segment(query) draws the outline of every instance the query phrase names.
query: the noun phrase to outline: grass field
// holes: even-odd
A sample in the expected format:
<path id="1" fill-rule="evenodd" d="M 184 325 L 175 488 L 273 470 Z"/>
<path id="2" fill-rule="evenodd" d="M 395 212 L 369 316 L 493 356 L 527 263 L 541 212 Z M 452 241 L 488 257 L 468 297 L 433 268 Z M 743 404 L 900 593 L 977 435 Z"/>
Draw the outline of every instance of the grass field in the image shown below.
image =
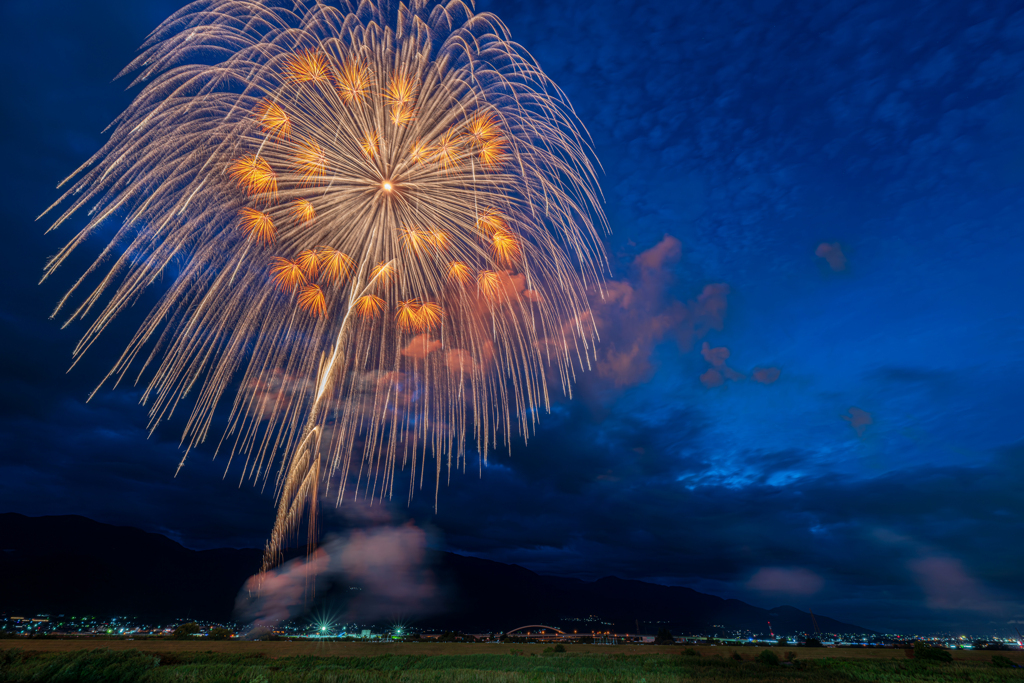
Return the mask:
<path id="1" fill-rule="evenodd" d="M 601 646 L 569 646 L 566 653 L 544 652 L 545 645 L 300 643 L 292 642 L 249 643 L 228 642 L 39 640 L 35 641 L 0 641 L 0 682 L 53 681 L 63 683 L 162 683 L 167 682 L 214 683 L 443 683 L 596 682 L 663 683 L 682 681 L 732 682 L 793 680 L 814 683 L 849 681 L 900 681 L 973 682 L 1024 681 L 1024 668 L 999 667 L 992 664 L 992 653 L 958 651 L 952 663 L 932 663 L 910 659 L 900 650 L 793 649 L 798 658 L 791 664 L 754 661 L 764 651 L 772 650 L 782 658 L 786 648 L 755 648 L 701 647 L 700 656 L 683 654 L 681 647 Z M 1024 665 L 1024 652 L 1000 653 L 1020 666 Z"/>

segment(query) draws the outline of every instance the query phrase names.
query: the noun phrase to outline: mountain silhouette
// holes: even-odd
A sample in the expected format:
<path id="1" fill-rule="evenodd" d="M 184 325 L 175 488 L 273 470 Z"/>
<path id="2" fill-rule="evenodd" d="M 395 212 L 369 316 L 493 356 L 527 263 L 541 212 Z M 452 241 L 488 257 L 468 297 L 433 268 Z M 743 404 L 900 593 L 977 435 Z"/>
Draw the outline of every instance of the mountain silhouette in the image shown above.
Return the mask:
<path id="1" fill-rule="evenodd" d="M 123 616 L 164 623 L 188 618 L 224 622 L 231 621 L 237 595 L 247 578 L 259 571 L 262 549 L 191 550 L 166 537 L 134 528 L 103 524 L 81 516 L 29 517 L 14 513 L 0 514 L 0 612 L 10 616 L 27 614 Z M 766 632 L 769 620 L 776 635 L 792 635 L 813 630 L 810 614 L 788 605 L 766 610 L 737 600 L 727 600 L 690 589 L 608 577 L 592 581 L 538 574 L 522 567 L 437 551 L 430 556 L 431 569 L 442 589 L 442 610 L 415 620 L 420 627 L 471 632 L 498 632 L 529 624 L 547 624 L 571 632 L 603 631 L 654 634 L 666 626 L 676 634 L 742 631 Z M 822 632 L 873 634 L 869 630 L 815 614 Z M 321 597 L 331 600 L 330 590 Z"/>

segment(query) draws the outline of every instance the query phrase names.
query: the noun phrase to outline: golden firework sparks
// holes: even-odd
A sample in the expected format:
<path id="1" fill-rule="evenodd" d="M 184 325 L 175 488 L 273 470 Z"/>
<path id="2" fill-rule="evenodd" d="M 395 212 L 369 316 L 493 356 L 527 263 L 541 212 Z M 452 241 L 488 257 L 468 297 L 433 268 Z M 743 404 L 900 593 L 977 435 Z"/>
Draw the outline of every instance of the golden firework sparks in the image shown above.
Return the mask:
<path id="1" fill-rule="evenodd" d="M 298 299 L 298 303 L 301 309 L 317 317 L 323 316 L 327 314 L 326 298 L 321 288 L 315 284 L 307 284 L 300 287 Z"/>
<path id="2" fill-rule="evenodd" d="M 301 269 L 306 278 L 311 281 L 316 280 L 320 270 L 321 262 L 319 254 L 311 248 L 300 252 L 295 258 L 295 262 Z"/>
<path id="3" fill-rule="evenodd" d="M 297 54 L 293 55 L 287 59 L 285 67 L 288 77 L 296 83 L 329 83 L 328 65 L 325 57 L 318 52 L 310 50 L 305 50 Z"/>
<path id="4" fill-rule="evenodd" d="M 281 257 L 274 257 L 271 272 L 272 278 L 275 284 L 279 286 L 282 290 L 289 291 L 293 290 L 296 286 L 301 285 L 306 283 L 306 279 L 301 267 L 294 261 Z"/>
<path id="5" fill-rule="evenodd" d="M 347 255 L 335 249 L 328 247 L 322 247 L 318 249 L 318 254 L 320 261 L 320 267 L 322 274 L 322 278 L 325 284 L 331 284 L 344 281 L 350 276 L 356 263 Z"/>
<path id="6" fill-rule="evenodd" d="M 433 156 L 434 152 L 426 142 L 421 140 L 414 143 L 410 151 L 410 156 L 413 161 L 418 164 L 426 162 Z"/>
<path id="7" fill-rule="evenodd" d="M 324 175 L 327 163 L 325 150 L 315 142 L 308 141 L 299 145 L 295 151 L 294 162 L 295 167 L 303 176 L 303 184 L 311 184 Z"/>
<path id="8" fill-rule="evenodd" d="M 276 194 L 277 190 L 277 182 L 276 175 L 266 160 L 253 154 L 247 154 L 234 162 L 229 169 L 230 175 L 240 186 L 244 187 L 249 195 Z"/>
<path id="9" fill-rule="evenodd" d="M 360 145 L 362 152 L 367 158 L 372 159 L 376 157 L 379 153 L 380 139 L 379 134 L 375 131 L 371 131 L 365 134 L 364 134 L 360 141 Z"/>
<path id="10" fill-rule="evenodd" d="M 518 243 L 514 236 L 507 232 L 503 231 L 495 231 L 492 236 L 492 243 L 491 248 L 496 262 L 505 267 L 513 267 L 519 259 L 520 253 Z"/>
<path id="11" fill-rule="evenodd" d="M 256 110 L 257 117 L 264 131 L 269 134 L 286 137 L 290 134 L 291 124 L 289 117 L 281 106 L 270 100 L 265 99 L 259 105 Z"/>
<path id="12" fill-rule="evenodd" d="M 447 275 L 450 280 L 465 285 L 472 281 L 472 275 L 469 267 L 465 264 L 461 262 L 453 262 L 449 264 Z"/>
<path id="13" fill-rule="evenodd" d="M 304 198 L 300 198 L 293 201 L 291 210 L 292 216 L 302 223 L 310 223 L 316 218 L 316 210 L 314 204 L 310 201 Z"/>
<path id="14" fill-rule="evenodd" d="M 374 317 L 385 310 L 386 306 L 386 302 L 382 298 L 371 295 L 366 295 L 357 299 L 354 305 L 354 309 L 359 316 L 365 318 L 370 318 Z"/>
<path id="15" fill-rule="evenodd" d="M 248 207 L 244 207 L 239 213 L 241 220 L 241 226 L 243 230 L 253 241 L 263 244 L 272 244 L 275 240 L 276 230 L 271 216 L 256 209 Z"/>
<path id="16" fill-rule="evenodd" d="M 70 180 L 57 228 L 83 206 L 91 212 L 81 232 L 47 264 L 47 278 L 100 227 L 125 220 L 96 270 L 109 270 L 78 308 L 68 308 L 86 277 L 56 307 L 73 319 L 93 315 L 75 359 L 154 282 L 165 282 L 165 292 L 108 376 L 114 382 L 142 372 L 143 396 L 155 426 L 186 400 L 193 406 L 183 437 L 186 455 L 205 441 L 226 407 L 224 448 L 239 456 L 243 478 L 276 482 L 277 518 L 267 546 L 266 569 L 305 513 L 315 511 L 327 486 L 340 503 L 356 491 L 372 499 L 388 498 L 403 467 L 416 487 L 426 468 L 434 469 L 435 497 L 445 469 L 531 433 L 555 389 L 569 390 L 578 372 L 592 363 L 597 336 L 586 293 L 607 270 L 600 237 L 606 226 L 588 138 L 567 100 L 497 18 L 459 0 L 280 3 L 208 0 L 190 5 L 161 27 L 127 70 L 146 75 L 137 100 L 119 119 L 107 144 Z M 286 401 L 252 394 L 281 376 L 297 380 Z"/>
<path id="17" fill-rule="evenodd" d="M 364 63 L 355 58 L 345 62 L 337 73 L 337 88 L 340 96 L 346 103 L 350 104 L 359 102 L 368 95 L 370 88 L 370 72 Z"/>

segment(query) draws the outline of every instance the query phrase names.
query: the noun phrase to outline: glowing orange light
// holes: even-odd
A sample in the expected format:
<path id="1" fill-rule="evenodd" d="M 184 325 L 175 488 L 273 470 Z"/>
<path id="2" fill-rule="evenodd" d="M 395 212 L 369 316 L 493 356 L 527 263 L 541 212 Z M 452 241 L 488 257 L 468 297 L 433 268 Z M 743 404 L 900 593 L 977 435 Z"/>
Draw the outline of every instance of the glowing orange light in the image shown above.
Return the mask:
<path id="1" fill-rule="evenodd" d="M 418 254 L 422 251 L 429 242 L 429 235 L 424 231 L 414 228 L 403 230 L 403 241 L 406 247 L 413 253 Z"/>
<path id="2" fill-rule="evenodd" d="M 357 300 L 354 307 L 358 316 L 365 318 L 374 317 L 383 311 L 386 306 L 386 302 L 381 298 L 371 295 L 365 295 Z"/>
<path id="3" fill-rule="evenodd" d="M 433 151 L 427 143 L 423 141 L 417 141 L 412 147 L 410 151 L 410 156 L 415 163 L 421 164 L 429 160 L 433 156 Z"/>
<path id="4" fill-rule="evenodd" d="M 408 108 L 414 100 L 416 87 L 412 79 L 406 76 L 400 75 L 396 75 L 391 78 L 384 92 L 384 98 L 386 103 L 393 108 Z"/>
<path id="5" fill-rule="evenodd" d="M 484 234 L 492 235 L 497 232 L 508 232 L 508 226 L 504 217 L 500 214 L 491 210 L 486 210 L 479 215 L 477 222 L 477 226 Z"/>
<path id="6" fill-rule="evenodd" d="M 395 273 L 395 269 L 392 263 L 388 262 L 380 262 L 371 270 L 371 278 L 378 278 L 383 283 L 389 282 Z"/>
<path id="7" fill-rule="evenodd" d="M 268 215 L 256 209 L 245 207 L 240 210 L 241 224 L 242 229 L 246 232 L 249 238 L 260 244 L 270 244 L 274 242 L 276 230 L 272 218 Z"/>
<path id="8" fill-rule="evenodd" d="M 415 118 L 413 110 L 407 106 L 394 106 L 391 111 L 391 120 L 393 124 L 400 126 L 410 122 Z"/>
<path id="9" fill-rule="evenodd" d="M 422 304 L 417 313 L 417 325 L 420 330 L 427 331 L 434 329 L 440 325 L 442 318 L 442 310 L 441 306 L 433 302 L 427 301 Z"/>
<path id="10" fill-rule="evenodd" d="M 482 165 L 488 168 L 495 168 L 501 165 L 504 161 L 506 157 L 503 140 L 497 139 L 492 139 L 484 142 L 481 146 L 478 156 Z"/>
<path id="11" fill-rule="evenodd" d="M 288 58 L 285 65 L 288 76 L 292 81 L 299 83 L 325 83 L 329 81 L 327 60 L 318 52 L 306 50 Z"/>
<path id="12" fill-rule="evenodd" d="M 318 285 L 312 284 L 310 285 L 303 285 L 300 289 L 298 300 L 299 307 L 317 317 L 326 315 L 326 298 L 321 288 Z"/>
<path id="13" fill-rule="evenodd" d="M 233 162 L 229 170 L 230 175 L 240 186 L 244 187 L 249 195 L 266 194 L 271 195 L 277 193 L 277 182 L 276 175 L 266 160 L 253 154 L 248 154 Z"/>
<path id="14" fill-rule="evenodd" d="M 315 179 L 324 175 L 326 168 L 326 154 L 323 148 L 315 142 L 306 142 L 299 145 L 295 152 L 294 160 L 297 170 L 303 174 L 303 181 L 308 184 L 315 180 Z"/>
<path id="15" fill-rule="evenodd" d="M 283 290 L 290 290 L 298 285 L 305 284 L 306 280 L 301 268 L 297 263 L 288 259 L 276 256 L 273 260 L 273 265 L 271 272 L 274 283 Z"/>
<path id="16" fill-rule="evenodd" d="M 382 182 L 382 189 L 386 192 L 391 192 L 393 188 L 393 186 L 391 182 L 387 180 L 386 180 Z"/>
<path id="17" fill-rule="evenodd" d="M 509 266 L 515 263 L 521 254 L 517 240 L 510 233 L 503 231 L 496 231 L 492 236 L 492 252 L 496 261 L 505 266 Z"/>
<path id="18" fill-rule="evenodd" d="M 433 159 L 436 162 L 446 171 L 452 168 L 456 165 L 460 151 L 460 146 L 456 137 L 454 131 L 450 130 L 443 134 L 437 144 Z"/>
<path id="19" fill-rule="evenodd" d="M 290 133 L 291 123 L 290 119 L 282 107 L 275 102 L 265 99 L 257 106 L 256 111 L 261 126 L 266 133 L 272 133 L 280 137 L 287 137 Z"/>
<path id="20" fill-rule="evenodd" d="M 295 261 L 309 280 L 316 280 L 320 267 L 320 259 L 318 254 L 312 249 L 308 249 L 300 252 L 296 257 Z"/>
<path id="21" fill-rule="evenodd" d="M 419 299 L 415 298 L 399 302 L 395 314 L 396 320 L 400 328 L 409 331 L 418 329 L 417 319 L 420 306 Z"/>
<path id="22" fill-rule="evenodd" d="M 291 213 L 296 219 L 303 223 L 310 223 L 316 216 L 315 206 L 307 199 L 301 198 L 292 202 L 292 206 Z"/>
<path id="23" fill-rule="evenodd" d="M 469 268 L 466 264 L 456 261 L 450 263 L 448 269 L 448 278 L 461 284 L 468 284 L 471 280 L 472 276 Z"/>
<path id="24" fill-rule="evenodd" d="M 479 273 L 478 278 L 478 287 L 481 293 L 487 298 L 496 299 L 500 296 L 502 289 L 500 274 L 494 271 L 484 270 Z"/>
<path id="25" fill-rule="evenodd" d="M 428 239 L 431 244 L 436 250 L 441 251 L 446 250 L 449 242 L 449 235 L 442 230 L 435 229 L 430 231 Z"/>
<path id="26" fill-rule="evenodd" d="M 490 114 L 483 114 L 472 119 L 467 128 L 467 136 L 474 142 L 479 144 L 498 136 L 499 130 L 494 116 Z"/>
<path id="27" fill-rule="evenodd" d="M 347 103 L 357 102 L 363 98 L 369 90 L 371 78 L 370 70 L 361 62 L 356 60 L 351 60 L 344 63 L 337 75 L 337 87 L 340 97 Z"/>
<path id="28" fill-rule="evenodd" d="M 323 282 L 329 284 L 347 279 L 353 270 L 355 263 L 349 256 L 337 250 L 326 247 L 320 247 L 318 251 Z"/>
<path id="29" fill-rule="evenodd" d="M 360 147 L 364 155 L 368 158 L 373 159 L 379 152 L 379 136 L 375 131 L 371 131 L 364 136 L 360 142 Z"/>

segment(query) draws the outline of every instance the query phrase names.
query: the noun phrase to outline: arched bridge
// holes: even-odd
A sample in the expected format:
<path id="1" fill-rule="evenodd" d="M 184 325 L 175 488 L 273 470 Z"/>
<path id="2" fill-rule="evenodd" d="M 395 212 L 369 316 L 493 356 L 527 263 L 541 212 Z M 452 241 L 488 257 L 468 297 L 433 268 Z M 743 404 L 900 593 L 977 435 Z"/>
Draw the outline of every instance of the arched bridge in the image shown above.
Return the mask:
<path id="1" fill-rule="evenodd" d="M 511 635 L 517 632 L 524 631 L 531 629 L 547 629 L 555 632 L 561 635 L 566 635 L 565 632 L 558 628 L 545 625 L 526 625 L 507 631 L 505 635 Z"/>

